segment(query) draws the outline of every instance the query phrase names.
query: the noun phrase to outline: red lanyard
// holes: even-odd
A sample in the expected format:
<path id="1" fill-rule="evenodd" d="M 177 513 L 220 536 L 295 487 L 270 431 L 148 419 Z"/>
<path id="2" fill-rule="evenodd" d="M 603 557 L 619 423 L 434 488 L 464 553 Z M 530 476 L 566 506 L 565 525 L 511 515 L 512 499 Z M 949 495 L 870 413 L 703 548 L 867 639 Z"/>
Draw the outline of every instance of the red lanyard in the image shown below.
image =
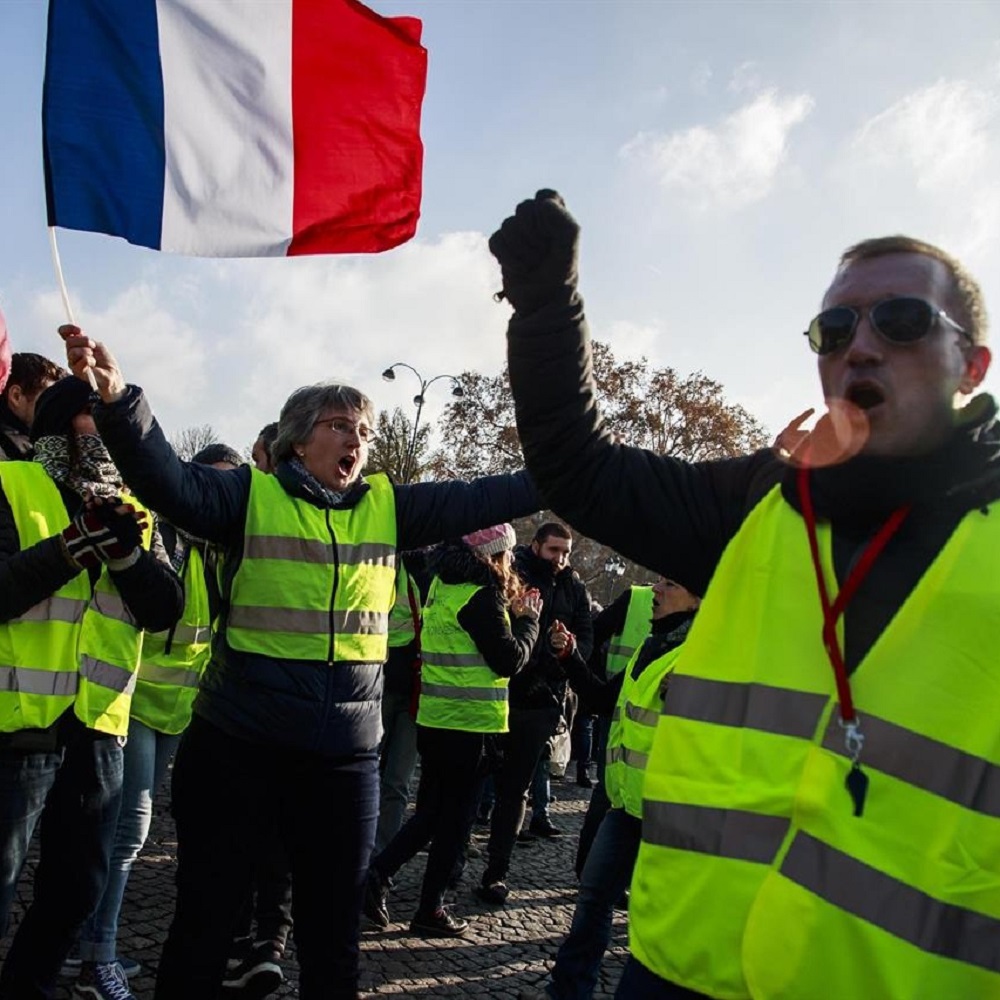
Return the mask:
<path id="1" fill-rule="evenodd" d="M 837 622 L 854 596 L 888 542 L 898 530 L 910 511 L 910 504 L 895 510 L 872 538 L 853 567 L 832 603 L 828 591 L 820 557 L 815 515 L 809 481 L 809 470 L 803 466 L 798 470 L 797 487 L 808 536 L 823 614 L 823 642 L 833 670 L 837 687 L 841 724 L 845 730 L 845 743 L 853 765 L 847 784 L 855 804 L 855 815 L 861 815 L 867 783 L 862 777 L 858 763 L 864 739 L 854 705 L 846 667 L 836 630 Z"/>

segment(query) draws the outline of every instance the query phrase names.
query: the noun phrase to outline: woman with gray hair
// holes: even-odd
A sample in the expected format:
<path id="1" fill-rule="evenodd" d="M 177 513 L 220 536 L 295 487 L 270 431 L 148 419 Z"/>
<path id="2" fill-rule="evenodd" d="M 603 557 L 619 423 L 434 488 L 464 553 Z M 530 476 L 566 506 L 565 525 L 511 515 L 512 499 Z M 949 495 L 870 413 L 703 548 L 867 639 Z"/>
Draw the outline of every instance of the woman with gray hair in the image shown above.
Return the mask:
<path id="1" fill-rule="evenodd" d="M 94 373 L 102 402 L 93 409 L 105 441 L 138 496 L 181 528 L 222 546 L 224 607 L 208 669 L 175 764 L 173 793 L 179 845 L 178 902 L 160 965 L 156 995 L 159 1000 L 215 1000 L 259 836 L 276 827 L 290 857 L 293 879 L 293 911 L 302 1000 L 353 998 L 357 995 L 359 922 L 364 883 L 377 820 L 381 669 L 387 650 L 388 613 L 393 603 L 396 552 L 424 546 L 530 513 L 541 504 L 526 473 L 462 482 L 395 485 L 384 475 L 361 476 L 373 436 L 373 407 L 366 395 L 348 386 L 321 384 L 296 390 L 283 407 L 273 451 L 274 476 L 249 467 L 224 472 L 180 462 L 163 435 L 140 388 L 127 386 L 111 353 L 73 327 L 64 327 L 69 363 L 79 377 Z"/>

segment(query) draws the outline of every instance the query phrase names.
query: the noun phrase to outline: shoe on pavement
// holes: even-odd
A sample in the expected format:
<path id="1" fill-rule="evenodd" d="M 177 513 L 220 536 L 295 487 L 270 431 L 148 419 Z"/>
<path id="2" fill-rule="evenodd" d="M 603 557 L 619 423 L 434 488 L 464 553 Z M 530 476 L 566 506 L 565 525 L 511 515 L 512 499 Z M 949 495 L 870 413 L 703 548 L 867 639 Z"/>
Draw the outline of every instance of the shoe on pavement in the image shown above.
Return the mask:
<path id="1" fill-rule="evenodd" d="M 364 916 L 379 928 L 384 929 L 388 928 L 391 922 L 387 906 L 388 893 L 391 887 L 391 881 L 384 878 L 375 868 L 371 868 L 367 878 L 364 895 L 363 910 Z"/>
<path id="2" fill-rule="evenodd" d="M 498 880 L 487 884 L 481 885 L 475 889 L 475 895 L 481 900 L 489 904 L 500 906 L 504 905 L 509 895 L 509 889 L 503 881 Z"/>
<path id="3" fill-rule="evenodd" d="M 234 938 L 230 951 L 230 956 L 227 960 L 227 971 L 235 968 L 244 962 L 254 951 L 255 940 L 252 934 Z"/>
<path id="4" fill-rule="evenodd" d="M 530 844 L 534 844 L 538 839 L 536 835 L 525 828 L 517 833 L 516 840 L 520 846 L 525 846 Z"/>
<path id="5" fill-rule="evenodd" d="M 553 825 L 549 819 L 539 820 L 532 819 L 529 825 L 529 832 L 537 837 L 546 838 L 546 839 L 561 836 L 564 832 Z"/>
<path id="6" fill-rule="evenodd" d="M 468 928 L 468 921 L 454 917 L 446 908 L 442 907 L 430 913 L 417 913 L 413 918 L 410 924 L 410 930 L 415 934 L 422 937 L 456 937 L 464 935 Z"/>
<path id="7" fill-rule="evenodd" d="M 73 996 L 78 997 L 89 997 L 98 1000 L 137 1000 L 129 988 L 127 977 L 120 964 L 116 961 L 108 963 L 100 963 L 82 962 L 79 977 L 74 985 Z"/>
<path id="8" fill-rule="evenodd" d="M 581 787 L 590 789 L 594 787 L 595 781 L 590 778 L 586 771 L 578 773 L 576 780 L 576 784 Z"/>
<path id="9" fill-rule="evenodd" d="M 227 971 L 222 983 L 224 996 L 238 996 L 243 1000 L 261 1000 L 276 990 L 284 980 L 283 972 L 279 963 L 281 956 L 272 945 L 266 943 L 256 947 L 248 957 L 236 967 Z"/>

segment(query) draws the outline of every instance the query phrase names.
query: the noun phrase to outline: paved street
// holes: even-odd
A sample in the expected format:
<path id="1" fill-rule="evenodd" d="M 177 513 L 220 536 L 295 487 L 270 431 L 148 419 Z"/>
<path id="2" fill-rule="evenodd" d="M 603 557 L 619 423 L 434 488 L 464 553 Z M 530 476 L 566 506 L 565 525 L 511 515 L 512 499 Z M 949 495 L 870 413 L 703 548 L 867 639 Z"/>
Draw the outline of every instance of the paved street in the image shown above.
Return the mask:
<path id="1" fill-rule="evenodd" d="M 515 999 L 521 989 L 537 984 L 544 976 L 571 918 L 576 886 L 573 864 L 577 835 L 590 793 L 569 782 L 552 783 L 558 801 L 551 806 L 552 820 L 566 832 L 564 837 L 517 848 L 509 883 L 512 897 L 502 910 L 481 905 L 471 892 L 482 870 L 482 860 L 472 859 L 462 887 L 454 894 L 455 912 L 472 919 L 470 929 L 464 939 L 427 941 L 408 935 L 408 923 L 414 907 L 425 855 L 420 855 L 400 874 L 389 904 L 394 923 L 387 932 L 365 931 L 362 941 L 362 997 L 406 997 L 473 996 Z M 162 796 L 149 841 L 132 874 L 124 905 L 120 950 L 143 963 L 143 972 L 130 981 L 138 1000 L 152 998 L 157 958 L 172 913 L 175 833 Z M 616 911 L 613 950 L 607 958 L 599 998 L 611 998 L 624 961 L 627 936 L 624 914 Z M 297 997 L 294 948 L 286 968 L 287 983 L 273 996 Z M 20 886 L 20 899 L 29 897 L 31 865 Z M 66 988 L 57 994 L 57 1000 L 70 1000 L 71 980 L 66 980 Z M 474 843 L 485 844 L 484 829 L 478 827 Z"/>

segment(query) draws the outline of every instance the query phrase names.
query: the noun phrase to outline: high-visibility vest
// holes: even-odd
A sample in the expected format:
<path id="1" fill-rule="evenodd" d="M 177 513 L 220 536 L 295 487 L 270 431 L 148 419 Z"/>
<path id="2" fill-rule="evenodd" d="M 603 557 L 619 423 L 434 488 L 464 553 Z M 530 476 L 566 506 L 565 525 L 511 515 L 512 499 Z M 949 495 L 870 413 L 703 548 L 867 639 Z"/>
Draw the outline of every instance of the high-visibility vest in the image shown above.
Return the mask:
<path id="1" fill-rule="evenodd" d="M 211 657 L 212 625 L 204 561 L 197 547 L 189 546 L 183 562 L 182 576 L 185 598 L 183 613 L 178 623 L 168 631 L 145 633 L 131 712 L 133 717 L 155 731 L 171 735 L 181 733 L 190 722 L 193 704 L 201 677 Z"/>
<path id="2" fill-rule="evenodd" d="M 397 648 L 406 646 L 416 638 L 416 626 L 421 614 L 419 588 L 405 567 L 402 560 L 398 558 L 394 602 L 389 615 L 388 628 L 388 648 Z"/>
<path id="3" fill-rule="evenodd" d="M 319 508 L 286 492 L 276 477 L 252 469 L 242 561 L 232 581 L 228 619 L 224 626 L 227 643 L 234 649 L 276 658 L 381 664 L 387 656 L 388 615 L 393 602 L 396 556 L 396 519 L 393 487 L 387 477 L 379 473 L 365 479 L 370 488 L 354 507 L 347 509 Z"/>
<path id="4" fill-rule="evenodd" d="M 423 661 L 417 723 L 428 727 L 472 732 L 499 733 L 508 731 L 508 678 L 499 676 L 490 669 L 474 641 L 458 622 L 458 613 L 481 587 L 475 584 L 446 584 L 436 577 L 432 582 L 424 609 L 421 636 Z"/>
<path id="5" fill-rule="evenodd" d="M 88 571 L 81 571 L 47 598 L 0 626 L 0 732 L 49 727 L 70 707 L 87 727 L 114 735 L 127 735 L 129 711 L 142 644 L 142 634 L 114 584 L 105 566 L 92 589 Z M 71 522 L 58 488 L 41 466 L 30 462 L 0 462 L 0 484 L 12 510 L 22 551 L 62 531 Z M 148 516 L 142 542 L 148 550 L 152 535 L 152 518 Z M 126 500 L 139 510 L 145 510 L 133 496 Z"/>
<path id="6" fill-rule="evenodd" d="M 845 784 L 851 765 L 840 720 L 832 668 L 821 640 L 822 614 L 805 525 L 776 487 L 751 513 L 723 555 L 670 682 L 644 781 L 643 839 L 632 885 L 630 931 L 632 955 L 659 977 L 711 996 L 760 1000 L 830 998 L 999 998 L 1000 992 L 1000 582 L 1000 503 L 967 513 L 849 680 L 865 740 L 860 763 L 870 782 L 862 816 L 856 816 Z M 829 523 L 817 527 L 827 587 L 837 593 Z"/>
<path id="7" fill-rule="evenodd" d="M 635 586 L 630 587 L 630 597 L 626 615 L 626 619 L 621 632 L 612 636 L 609 642 L 606 664 L 606 676 L 610 678 L 621 672 L 634 656 L 650 632 L 653 604 L 652 586 Z"/>
<path id="8" fill-rule="evenodd" d="M 662 706 L 664 680 L 671 671 L 682 646 L 677 646 L 650 662 L 637 679 L 631 675 L 641 647 L 628 663 L 608 735 L 604 778 L 605 788 L 612 807 L 625 809 L 633 817 L 642 818 L 642 789 L 644 774 Z"/>

